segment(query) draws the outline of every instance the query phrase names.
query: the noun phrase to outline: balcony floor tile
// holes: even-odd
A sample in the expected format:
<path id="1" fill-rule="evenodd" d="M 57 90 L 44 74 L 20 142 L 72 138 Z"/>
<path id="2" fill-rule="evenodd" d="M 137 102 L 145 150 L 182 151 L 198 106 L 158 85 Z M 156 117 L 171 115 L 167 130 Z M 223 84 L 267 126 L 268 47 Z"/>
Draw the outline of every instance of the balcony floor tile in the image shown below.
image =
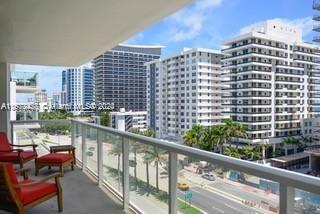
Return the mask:
<path id="1" fill-rule="evenodd" d="M 101 214 L 108 213 L 113 214 L 124 213 L 120 205 L 116 203 L 111 199 L 99 188 L 95 182 L 94 182 L 78 168 L 75 168 L 75 170 L 66 169 L 64 175 L 65 176 L 60 179 L 63 190 L 63 207 L 64 209 L 63 214 Z M 26 214 L 58 214 L 58 210 L 56 197 L 28 210 Z M 35 180 L 57 171 L 53 169 L 49 172 L 47 168 L 43 168 L 40 172 L 40 176 Z"/>

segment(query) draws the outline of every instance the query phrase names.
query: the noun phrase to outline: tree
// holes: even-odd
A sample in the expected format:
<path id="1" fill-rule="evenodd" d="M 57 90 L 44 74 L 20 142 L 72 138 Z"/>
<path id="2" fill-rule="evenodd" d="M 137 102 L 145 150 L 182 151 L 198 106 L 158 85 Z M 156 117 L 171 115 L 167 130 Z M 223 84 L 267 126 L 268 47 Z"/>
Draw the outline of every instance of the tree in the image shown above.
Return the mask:
<path id="1" fill-rule="evenodd" d="M 120 164 L 122 152 L 122 145 L 119 141 L 118 143 L 113 144 L 112 149 L 109 153 L 111 155 L 117 156 L 117 163 L 118 179 L 118 189 L 120 189 L 120 183 L 121 179 L 119 178 L 121 177 L 120 174 Z"/>
<path id="2" fill-rule="evenodd" d="M 225 134 L 222 125 L 215 125 L 217 126 L 213 126 L 207 130 L 205 135 L 205 139 L 204 141 L 209 145 L 209 149 L 210 151 L 214 150 L 217 146 L 219 147 L 219 151 L 221 154 L 223 153 L 222 148 L 225 141 Z"/>
<path id="3" fill-rule="evenodd" d="M 156 168 L 156 187 L 158 191 L 159 189 L 159 164 L 161 165 L 166 162 L 165 154 L 166 152 L 158 147 L 152 146 L 149 150 L 148 149 L 144 158 L 146 163 L 151 163 L 153 162 Z"/>
<path id="4" fill-rule="evenodd" d="M 152 128 L 148 128 L 147 130 L 140 133 L 141 135 L 154 138 L 155 137 L 155 133 L 153 129 Z"/>
<path id="5" fill-rule="evenodd" d="M 266 157 L 266 149 L 270 148 L 271 144 L 267 142 L 264 142 L 260 144 L 262 152 L 262 159 L 264 160 Z"/>
<path id="6" fill-rule="evenodd" d="M 261 158 L 261 154 L 257 149 L 247 145 L 243 147 L 242 150 L 243 156 L 244 154 L 243 158 L 247 160 L 252 160 L 259 159 Z"/>
<path id="7" fill-rule="evenodd" d="M 240 159 L 241 157 L 241 156 L 238 149 L 234 147 L 227 147 L 224 149 L 224 153 L 227 157 L 228 156 Z"/>
<path id="8" fill-rule="evenodd" d="M 144 157 L 146 156 L 147 151 L 151 150 L 150 149 L 150 145 L 141 143 L 137 142 L 136 141 L 133 147 L 134 153 L 135 165 L 134 172 L 136 180 L 136 185 L 137 183 L 137 176 L 136 167 L 137 161 L 136 163 L 137 158 L 136 157 L 138 152 L 144 154 Z M 135 128 L 131 128 L 129 131 L 135 134 L 137 134 L 149 137 L 155 137 L 155 135 L 154 130 L 150 128 L 145 131 L 140 131 L 139 129 Z M 149 189 L 150 182 L 149 179 L 149 162 L 144 158 L 144 162 L 146 167 L 146 177 L 148 189 Z"/>
<path id="9" fill-rule="evenodd" d="M 223 130 L 225 134 L 226 138 L 226 139 L 229 143 L 229 146 L 231 146 L 233 136 L 237 138 L 237 143 L 236 147 L 238 148 L 239 144 L 239 138 L 247 138 L 248 136 L 247 131 L 246 133 L 247 127 L 239 123 L 235 122 L 234 122 L 232 118 L 228 118 L 228 119 L 223 120 L 224 125 L 223 126 Z"/>
<path id="10" fill-rule="evenodd" d="M 297 151 L 297 147 L 296 147 L 299 142 L 299 140 L 291 136 L 284 138 L 282 142 L 284 144 L 285 150 L 285 155 L 288 155 L 288 145 L 292 145 L 294 148 L 294 153 L 298 152 Z"/>
<path id="11" fill-rule="evenodd" d="M 108 111 L 103 111 L 105 112 L 100 112 L 100 119 L 101 125 L 106 126 L 110 126 L 111 123 L 110 114 Z"/>
<path id="12" fill-rule="evenodd" d="M 74 115 L 70 112 L 66 112 L 65 110 L 61 110 L 57 109 L 58 110 L 54 110 L 49 112 L 47 111 L 43 112 L 39 112 L 38 117 L 39 115 L 39 120 L 43 120 L 58 119 L 65 119 L 74 117 Z"/>
<path id="13" fill-rule="evenodd" d="M 204 140 L 205 136 L 205 128 L 201 125 L 197 124 L 192 127 L 192 129 L 188 130 L 185 134 L 183 138 L 185 144 L 192 147 L 200 148 L 207 147 L 205 144 Z"/>

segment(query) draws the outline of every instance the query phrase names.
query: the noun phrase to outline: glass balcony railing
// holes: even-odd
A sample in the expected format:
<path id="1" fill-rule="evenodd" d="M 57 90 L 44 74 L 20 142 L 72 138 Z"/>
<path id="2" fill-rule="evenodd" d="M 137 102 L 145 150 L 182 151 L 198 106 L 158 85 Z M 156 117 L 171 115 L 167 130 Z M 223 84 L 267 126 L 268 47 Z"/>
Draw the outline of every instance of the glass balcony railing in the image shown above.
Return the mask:
<path id="1" fill-rule="evenodd" d="M 11 74 L 11 81 L 17 82 L 15 83 L 17 84 L 15 85 L 20 86 L 37 87 L 38 85 L 38 73 L 36 72 L 27 72 L 17 71 L 13 71 Z"/>
<path id="2" fill-rule="evenodd" d="M 12 135 L 15 143 L 37 143 L 45 146 L 70 144 L 76 147 L 76 155 L 79 165 L 83 170 L 92 174 L 99 186 L 108 188 L 109 191 L 122 200 L 124 210 L 133 209 L 141 213 L 262 213 L 317 213 L 320 209 L 320 179 L 310 176 L 229 157 L 184 146 L 113 129 L 106 127 L 75 120 L 54 120 L 52 121 L 12 121 Z"/>

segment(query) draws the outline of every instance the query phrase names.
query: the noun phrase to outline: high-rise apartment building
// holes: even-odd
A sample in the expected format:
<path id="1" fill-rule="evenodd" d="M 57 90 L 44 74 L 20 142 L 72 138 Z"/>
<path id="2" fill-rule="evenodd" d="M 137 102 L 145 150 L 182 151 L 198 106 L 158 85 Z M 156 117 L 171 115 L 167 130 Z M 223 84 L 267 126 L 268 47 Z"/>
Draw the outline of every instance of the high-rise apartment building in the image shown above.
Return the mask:
<path id="1" fill-rule="evenodd" d="M 62 81 L 61 96 L 61 104 L 67 104 L 67 71 L 65 70 L 63 71 L 62 72 Z"/>
<path id="2" fill-rule="evenodd" d="M 41 89 L 43 90 L 40 90 L 34 93 L 35 98 L 35 102 L 38 103 L 47 103 L 48 99 L 48 97 L 47 93 L 45 89 Z"/>
<path id="3" fill-rule="evenodd" d="M 96 103 L 107 103 L 114 104 L 114 111 L 118 111 L 122 108 L 124 108 L 128 111 L 146 111 L 146 71 L 144 63 L 160 58 L 162 46 L 123 45 L 121 44 L 94 59 L 95 82 L 96 88 L 95 87 Z"/>
<path id="4" fill-rule="evenodd" d="M 117 129 L 124 131 L 130 131 L 130 129 L 136 129 L 140 131 L 146 131 L 147 129 L 147 121 L 146 123 L 147 112 L 145 111 L 138 111 L 134 112 L 130 111 L 124 111 L 126 110 L 121 108 L 119 112 L 110 112 L 111 122 L 111 127 Z"/>
<path id="5" fill-rule="evenodd" d="M 61 104 L 61 100 L 60 97 L 61 93 L 57 93 L 55 91 L 52 95 L 52 105 L 57 108 Z"/>
<path id="6" fill-rule="evenodd" d="M 94 76 L 93 71 L 91 67 L 86 65 L 84 65 L 77 68 L 69 68 L 65 71 L 66 77 L 65 81 L 66 85 L 66 92 L 67 96 L 66 99 L 66 103 L 70 108 L 71 111 L 78 114 L 85 110 L 86 105 L 94 102 Z"/>
<path id="7" fill-rule="evenodd" d="M 241 141 L 248 143 L 254 143 L 265 142 L 276 143 L 281 142 L 283 137 L 308 134 L 313 131 L 304 126 L 302 134 L 301 128 L 305 119 L 312 118 L 319 116 L 320 111 L 319 107 L 320 74 L 320 70 L 315 68 L 319 63 L 319 46 L 308 43 L 302 41 L 302 37 L 301 30 L 296 27 L 274 20 L 268 20 L 268 21 L 249 26 L 242 30 L 240 35 L 225 42 L 224 45 L 230 46 L 222 51 L 223 53 L 229 55 L 223 59 L 225 64 L 224 68 L 229 79 L 228 95 L 225 97 L 226 105 L 229 109 L 229 113 L 234 120 L 247 126 L 249 135 L 248 139 L 241 139 Z"/>
<path id="8" fill-rule="evenodd" d="M 222 91 L 221 63 L 222 54 L 218 51 L 207 49 L 197 48 L 195 49 L 185 49 L 180 53 L 171 57 L 155 60 L 146 64 L 147 68 L 147 122 L 148 126 L 154 129 L 157 137 L 175 141 L 180 141 L 187 130 L 191 129 L 193 125 L 198 124 L 209 127 L 220 123 L 222 118 L 222 100 L 221 95 Z"/>

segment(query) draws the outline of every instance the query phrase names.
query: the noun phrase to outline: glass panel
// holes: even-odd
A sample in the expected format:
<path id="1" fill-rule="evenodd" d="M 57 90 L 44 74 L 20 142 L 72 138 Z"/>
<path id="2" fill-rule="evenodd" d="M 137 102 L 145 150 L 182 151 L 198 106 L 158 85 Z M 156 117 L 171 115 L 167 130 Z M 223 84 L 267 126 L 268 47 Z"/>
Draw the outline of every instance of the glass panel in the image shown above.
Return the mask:
<path id="1" fill-rule="evenodd" d="M 82 141 L 81 126 L 82 128 L 81 124 L 77 123 L 75 123 L 75 128 L 76 126 L 75 131 L 76 129 L 75 138 L 76 158 L 81 161 L 82 161 Z"/>
<path id="2" fill-rule="evenodd" d="M 200 161 L 183 155 L 178 155 L 178 203 L 179 211 L 183 213 L 200 213 L 204 212 L 209 213 L 241 213 L 245 214 L 252 213 L 279 213 L 279 200 L 278 191 L 279 187 L 278 183 L 270 181 L 254 176 L 231 170 L 221 166 L 211 164 L 204 161 Z"/>
<path id="3" fill-rule="evenodd" d="M 26 72 L 18 71 L 15 71 L 11 72 L 11 80 L 16 83 L 17 86 L 31 86 L 36 87 L 38 82 L 38 73 L 36 72 Z"/>
<path id="4" fill-rule="evenodd" d="M 157 147 L 151 146 L 138 142 L 130 141 L 129 165 L 130 183 L 130 202 L 134 204 L 139 209 L 144 213 L 168 213 L 168 201 L 169 197 L 168 192 L 168 152 Z"/>
<path id="5" fill-rule="evenodd" d="M 303 191 L 299 189 L 295 189 L 295 213 L 303 214 L 306 213 L 320 213 L 320 195 L 318 195 L 304 191 Z"/>
<path id="6" fill-rule="evenodd" d="M 102 132 L 101 137 L 101 141 L 103 144 L 103 180 L 121 196 L 122 196 L 122 187 L 123 189 L 122 180 L 122 173 L 123 169 L 122 164 L 122 138 L 119 136 L 110 133 L 104 132 Z"/>
<path id="7" fill-rule="evenodd" d="M 59 121 L 55 120 L 53 121 L 39 122 L 15 124 L 13 126 L 13 142 L 20 145 L 27 144 L 36 144 L 40 146 L 37 149 L 40 156 L 49 152 L 50 146 L 61 145 L 71 145 L 71 135 L 70 131 L 71 125 L 70 121 L 63 120 Z"/>
<path id="8" fill-rule="evenodd" d="M 97 129 L 89 127 L 86 127 L 87 136 L 86 137 L 86 148 L 87 150 L 82 152 L 85 152 L 87 157 L 87 167 L 91 170 L 97 175 L 98 173 L 98 162 L 97 153 L 98 155 L 97 148 Z"/>

